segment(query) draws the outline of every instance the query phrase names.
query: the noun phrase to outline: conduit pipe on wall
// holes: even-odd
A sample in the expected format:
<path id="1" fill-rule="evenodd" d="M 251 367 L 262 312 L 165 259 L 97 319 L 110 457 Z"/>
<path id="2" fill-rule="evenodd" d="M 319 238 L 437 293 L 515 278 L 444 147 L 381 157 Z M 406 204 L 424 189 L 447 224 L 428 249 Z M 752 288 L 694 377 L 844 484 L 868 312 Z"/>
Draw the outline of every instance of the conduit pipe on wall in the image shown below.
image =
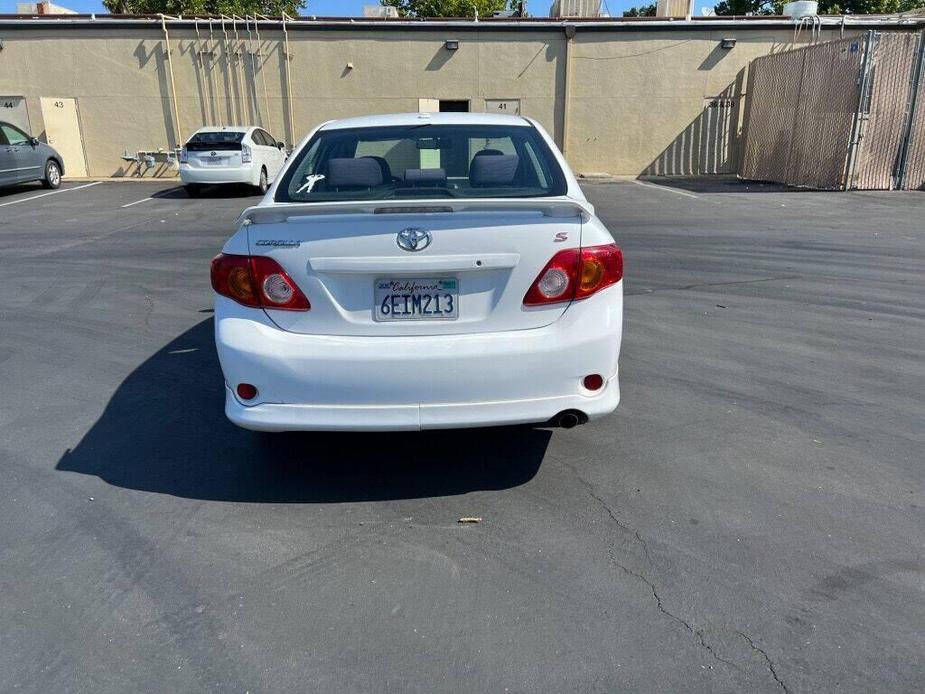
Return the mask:
<path id="1" fill-rule="evenodd" d="M 260 64 L 261 68 L 260 73 L 264 95 L 267 118 L 267 123 L 271 122 L 271 114 L 269 104 L 268 95 L 262 59 Z M 262 45 L 259 33 L 258 15 L 254 15 L 252 16 L 258 47 L 258 51 L 257 55 L 262 58 Z"/>
<path id="2" fill-rule="evenodd" d="M 200 68 L 204 69 L 202 54 L 202 41 L 200 32 L 198 24 L 199 22 L 198 18 L 194 20 L 194 26 L 197 39 L 197 55 Z"/>
<path id="3" fill-rule="evenodd" d="M 252 70 L 252 78 L 254 81 L 253 102 L 258 126 L 265 127 L 259 107 L 259 102 L 257 98 L 256 87 L 256 65 L 253 38 L 250 26 L 251 19 L 249 15 L 244 15 L 245 27 L 248 37 L 248 48 L 247 52 L 250 54 Z M 246 67 L 245 74 L 246 76 Z"/>
<path id="4" fill-rule="evenodd" d="M 572 44 L 577 32 L 575 25 L 567 24 L 564 29 L 566 39 L 565 50 L 565 64 L 563 86 L 562 139 L 560 146 L 564 157 L 568 158 L 569 151 L 570 109 L 570 99 L 571 79 L 573 56 L 572 58 L 573 48 Z"/>
<path id="5" fill-rule="evenodd" d="M 209 93 L 209 108 L 211 113 L 214 114 L 211 101 L 211 82 L 208 71 L 206 69 L 204 61 L 205 47 L 203 39 L 198 25 L 200 20 L 194 19 L 194 26 L 197 39 L 197 52 L 199 68 L 202 75 L 202 79 L 209 80 L 207 89 Z M 203 106 L 203 120 L 205 120 L 205 106 Z M 203 99 L 202 89 L 200 91 L 200 99 Z M 208 125 L 208 123 L 204 122 L 203 125 Z"/>
<path id="6" fill-rule="evenodd" d="M 296 138 L 293 126 L 293 115 L 292 94 L 290 70 L 290 64 L 291 56 L 289 46 L 288 30 L 286 25 L 287 21 L 293 21 L 290 16 L 283 12 L 282 15 L 282 29 L 284 36 L 284 42 L 285 52 L 284 61 L 287 90 L 288 120 L 290 145 L 294 146 Z"/>
<path id="7" fill-rule="evenodd" d="M 231 62 L 228 55 L 228 33 L 225 26 L 225 20 L 230 18 L 223 14 L 219 14 L 219 18 L 222 35 L 222 55 L 224 56 L 225 70 L 224 78 L 226 105 L 228 109 L 230 123 L 233 125 L 234 121 L 238 120 L 238 109 L 235 97 L 235 91 L 231 73 Z"/>
<path id="8" fill-rule="evenodd" d="M 243 123 L 250 123 L 252 119 L 251 114 L 253 109 L 247 108 L 248 102 L 246 84 L 246 68 L 242 57 L 241 42 L 237 28 L 237 21 L 243 21 L 243 19 L 234 14 L 231 16 L 234 39 L 234 50 L 233 54 L 235 57 L 235 81 L 240 86 L 241 92 L 240 98 L 241 102 L 241 111 L 247 110 L 245 117 L 240 121 Z M 243 78 L 241 76 L 243 70 Z"/>
<path id="9" fill-rule="evenodd" d="M 220 126 L 224 125 L 222 114 L 222 110 L 217 102 L 218 98 L 214 79 L 215 53 L 215 43 L 212 18 L 210 16 L 209 21 L 210 49 L 210 67 L 208 75 L 211 95 L 210 99 L 211 103 L 212 117 L 215 118 L 217 113 L 218 122 Z"/>
<path id="10" fill-rule="evenodd" d="M 179 149 L 182 137 L 174 75 L 172 67 L 172 58 L 169 39 L 169 35 L 166 23 L 166 19 L 178 20 L 178 18 L 162 14 L 159 14 L 161 21 L 165 45 L 165 56 L 167 63 L 170 86 L 172 106 L 174 117 L 174 149 Z"/>

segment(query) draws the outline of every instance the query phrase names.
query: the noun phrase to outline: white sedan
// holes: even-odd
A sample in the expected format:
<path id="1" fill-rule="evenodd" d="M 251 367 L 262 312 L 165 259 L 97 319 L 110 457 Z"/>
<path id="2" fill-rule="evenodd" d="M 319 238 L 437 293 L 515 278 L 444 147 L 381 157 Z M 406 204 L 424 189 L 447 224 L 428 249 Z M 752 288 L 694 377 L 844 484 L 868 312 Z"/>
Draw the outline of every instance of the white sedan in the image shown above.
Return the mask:
<path id="1" fill-rule="evenodd" d="M 257 188 L 261 194 L 265 193 L 285 163 L 287 155 L 284 143 L 276 141 L 265 129 L 252 126 L 204 127 L 194 133 L 181 150 L 179 161 L 180 177 L 190 197 L 198 197 L 204 185 L 237 184 L 246 184 Z"/>
<path id="2" fill-rule="evenodd" d="M 226 414 L 233 423 L 252 430 L 418 430 L 530 423 L 573 426 L 612 412 L 619 402 L 618 361 L 622 335 L 623 253 L 594 212 L 554 142 L 537 122 L 518 116 L 446 113 L 364 117 L 323 123 L 302 142 L 263 201 L 242 213 L 239 228 L 212 263 L 211 277 L 215 295 L 215 337 L 226 386 Z"/>

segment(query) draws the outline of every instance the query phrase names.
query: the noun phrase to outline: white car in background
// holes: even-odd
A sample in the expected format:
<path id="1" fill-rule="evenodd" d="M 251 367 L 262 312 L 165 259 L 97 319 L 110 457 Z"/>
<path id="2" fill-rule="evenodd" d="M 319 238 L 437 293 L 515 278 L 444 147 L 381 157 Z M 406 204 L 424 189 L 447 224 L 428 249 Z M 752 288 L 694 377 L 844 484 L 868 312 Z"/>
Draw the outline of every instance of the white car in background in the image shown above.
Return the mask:
<path id="1" fill-rule="evenodd" d="M 252 126 L 202 127 L 192 135 L 181 150 L 179 161 L 180 177 L 189 195 L 194 198 L 199 195 L 204 185 L 246 184 L 257 188 L 261 194 L 265 193 L 285 163 L 287 156 L 285 144 L 276 140 L 264 129 Z"/>
<path id="2" fill-rule="evenodd" d="M 544 422 L 569 427 L 612 412 L 619 402 L 618 361 L 622 334 L 623 260 L 621 251 L 586 200 L 560 152 L 539 124 L 523 117 L 464 113 L 441 113 L 365 117 L 324 123 L 301 143 L 267 196 L 242 214 L 239 228 L 212 263 L 217 348 L 226 383 L 226 414 L 233 423 L 253 430 L 416 430 Z"/>

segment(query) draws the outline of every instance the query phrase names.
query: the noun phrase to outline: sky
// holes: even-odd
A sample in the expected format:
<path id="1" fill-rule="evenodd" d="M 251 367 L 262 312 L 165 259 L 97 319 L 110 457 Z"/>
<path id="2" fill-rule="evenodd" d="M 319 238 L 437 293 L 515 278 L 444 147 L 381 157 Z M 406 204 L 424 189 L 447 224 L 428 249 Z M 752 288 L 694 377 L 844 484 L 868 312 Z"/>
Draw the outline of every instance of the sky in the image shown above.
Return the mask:
<path id="1" fill-rule="evenodd" d="M 368 4 L 378 4 L 377 0 L 308 0 L 307 7 L 301 14 L 324 16 L 361 16 L 363 5 Z M 56 4 L 61 5 L 82 13 L 105 12 L 100 0 L 51 0 Z M 634 5 L 645 4 L 650 0 L 604 0 L 611 14 L 615 16 L 622 16 L 622 11 Z M 528 12 L 534 16 L 547 16 L 552 0 L 528 0 Z M 15 13 L 17 0 L 0 0 L 0 14 L 7 13 Z M 701 5 L 711 5 L 714 3 L 701 0 L 698 3 L 698 10 Z M 37 0 L 22 0 L 28 2 L 34 2 Z"/>

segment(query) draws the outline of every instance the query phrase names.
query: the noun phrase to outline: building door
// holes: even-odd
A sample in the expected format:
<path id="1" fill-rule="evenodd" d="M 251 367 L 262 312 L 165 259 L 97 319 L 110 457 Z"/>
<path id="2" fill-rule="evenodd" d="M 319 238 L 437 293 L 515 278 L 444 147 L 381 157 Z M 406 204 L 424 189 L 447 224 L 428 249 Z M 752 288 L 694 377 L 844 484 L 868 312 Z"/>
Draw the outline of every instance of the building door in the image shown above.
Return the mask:
<path id="1" fill-rule="evenodd" d="M 64 168 L 68 177 L 86 177 L 88 174 L 79 120 L 79 115 L 76 98 L 55 98 L 41 97 L 40 102 L 45 127 L 46 141 L 60 153 L 64 160 Z"/>
<path id="2" fill-rule="evenodd" d="M 440 112 L 440 101 L 436 99 L 422 98 L 418 100 L 419 102 L 419 113 L 425 113 Z"/>
<path id="3" fill-rule="evenodd" d="M 0 120 L 11 124 L 31 134 L 32 134 L 25 97 L 20 96 L 0 96 Z"/>

